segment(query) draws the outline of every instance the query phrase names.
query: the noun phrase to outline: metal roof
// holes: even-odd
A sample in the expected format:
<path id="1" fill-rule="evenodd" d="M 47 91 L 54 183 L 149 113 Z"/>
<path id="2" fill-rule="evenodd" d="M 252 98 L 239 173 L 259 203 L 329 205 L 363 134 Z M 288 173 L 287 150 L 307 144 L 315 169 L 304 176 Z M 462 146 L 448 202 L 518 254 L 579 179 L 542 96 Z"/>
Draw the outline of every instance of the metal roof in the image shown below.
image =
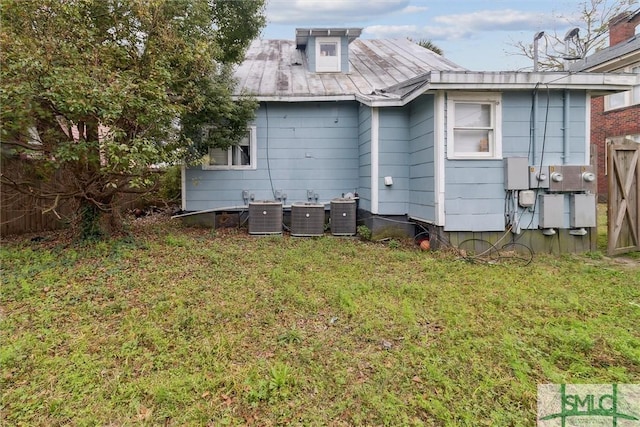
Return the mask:
<path id="1" fill-rule="evenodd" d="M 296 42 L 288 40 L 256 40 L 250 46 L 242 63 L 235 69 L 234 76 L 238 80 L 234 95 L 251 94 L 261 101 L 287 102 L 356 100 L 370 106 L 403 106 L 421 94 L 431 90 L 530 90 L 541 86 L 562 89 L 580 89 L 589 91 L 593 94 L 603 94 L 628 90 L 635 84 L 637 75 L 629 74 L 557 72 L 478 72 L 466 70 L 445 58 L 406 39 L 358 39 L 349 44 L 349 57 L 350 69 L 346 72 L 310 72 L 304 51 L 296 48 Z"/>
<path id="2" fill-rule="evenodd" d="M 236 93 L 247 92 L 259 97 L 329 97 L 354 99 L 354 95 L 369 95 L 388 87 L 400 84 L 432 71 L 466 70 L 447 59 L 406 39 L 358 39 L 349 44 L 349 58 L 350 68 L 347 72 L 327 73 L 317 73 L 309 70 L 306 56 L 303 51 L 296 49 L 296 42 L 287 40 L 256 40 L 250 46 L 245 56 L 245 60 L 236 68 L 234 75 L 238 82 Z"/>
<path id="3" fill-rule="evenodd" d="M 636 35 L 626 41 L 601 50 L 589 56 L 570 65 L 569 69 L 573 71 L 615 71 L 635 63 L 640 62 L 640 35 Z"/>

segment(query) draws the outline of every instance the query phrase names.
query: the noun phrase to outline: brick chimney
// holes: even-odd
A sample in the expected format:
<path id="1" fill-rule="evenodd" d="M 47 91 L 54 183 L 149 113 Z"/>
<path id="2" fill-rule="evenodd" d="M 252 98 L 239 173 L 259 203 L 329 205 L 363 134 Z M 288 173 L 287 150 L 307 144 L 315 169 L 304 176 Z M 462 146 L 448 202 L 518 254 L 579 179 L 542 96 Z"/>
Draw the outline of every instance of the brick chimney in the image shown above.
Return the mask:
<path id="1" fill-rule="evenodd" d="M 614 46 L 635 36 L 635 29 L 640 23 L 640 13 L 636 12 L 625 12 L 612 18 L 609 22 L 609 46 Z"/>

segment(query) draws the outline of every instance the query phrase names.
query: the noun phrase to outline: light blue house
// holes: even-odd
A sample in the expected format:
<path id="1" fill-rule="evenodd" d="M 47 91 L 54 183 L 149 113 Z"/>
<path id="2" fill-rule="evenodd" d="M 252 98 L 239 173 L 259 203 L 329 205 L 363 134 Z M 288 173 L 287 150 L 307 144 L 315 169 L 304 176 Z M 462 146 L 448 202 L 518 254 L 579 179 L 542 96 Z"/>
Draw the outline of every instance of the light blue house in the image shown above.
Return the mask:
<path id="1" fill-rule="evenodd" d="M 251 200 L 282 200 L 285 206 L 298 202 L 315 201 L 324 203 L 346 194 L 359 196 L 359 220 L 375 230 L 390 226 L 417 223 L 430 230 L 431 235 L 452 243 L 478 236 L 493 242 L 517 240 L 538 250 L 583 251 L 595 247 L 595 186 L 589 139 L 590 96 L 630 89 L 632 76 L 588 73 L 471 72 L 408 40 L 360 40 L 360 29 L 297 29 L 295 40 L 257 40 L 250 46 L 244 62 L 236 69 L 237 93 L 250 92 L 261 102 L 254 122 L 248 124 L 247 136 L 240 145 L 227 150 L 212 149 L 202 166 L 183 169 L 182 209 L 188 212 L 234 211 L 245 208 Z"/>

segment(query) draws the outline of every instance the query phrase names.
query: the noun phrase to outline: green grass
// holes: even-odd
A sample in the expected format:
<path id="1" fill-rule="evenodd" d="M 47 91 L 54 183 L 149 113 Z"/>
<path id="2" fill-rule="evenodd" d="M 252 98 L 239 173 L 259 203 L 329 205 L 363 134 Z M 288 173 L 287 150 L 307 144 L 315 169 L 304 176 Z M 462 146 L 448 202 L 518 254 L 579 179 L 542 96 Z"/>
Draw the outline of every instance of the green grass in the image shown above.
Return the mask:
<path id="1" fill-rule="evenodd" d="M 5 241 L 1 247 L 2 275 L 0 363 L 3 425 L 44 425 L 369 425 L 534 426 L 537 383 L 640 383 L 640 266 L 599 256 L 536 256 L 529 266 L 467 262 L 448 252 L 421 252 L 402 241 L 389 245 L 334 238 L 251 238 L 241 231 L 212 232 L 157 223 L 138 229 L 134 238 L 83 245 Z"/>

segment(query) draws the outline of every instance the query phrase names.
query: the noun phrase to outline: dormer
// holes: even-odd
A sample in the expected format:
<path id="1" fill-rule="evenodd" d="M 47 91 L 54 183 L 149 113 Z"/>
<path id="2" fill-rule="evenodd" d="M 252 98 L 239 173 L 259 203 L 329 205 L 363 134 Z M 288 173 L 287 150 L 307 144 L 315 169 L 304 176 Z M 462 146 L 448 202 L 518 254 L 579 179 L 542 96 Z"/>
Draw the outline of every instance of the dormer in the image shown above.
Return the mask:
<path id="1" fill-rule="evenodd" d="M 296 31 L 296 47 L 306 55 L 309 72 L 326 73 L 349 73 L 349 44 L 360 36 L 362 28 L 298 28 Z"/>

